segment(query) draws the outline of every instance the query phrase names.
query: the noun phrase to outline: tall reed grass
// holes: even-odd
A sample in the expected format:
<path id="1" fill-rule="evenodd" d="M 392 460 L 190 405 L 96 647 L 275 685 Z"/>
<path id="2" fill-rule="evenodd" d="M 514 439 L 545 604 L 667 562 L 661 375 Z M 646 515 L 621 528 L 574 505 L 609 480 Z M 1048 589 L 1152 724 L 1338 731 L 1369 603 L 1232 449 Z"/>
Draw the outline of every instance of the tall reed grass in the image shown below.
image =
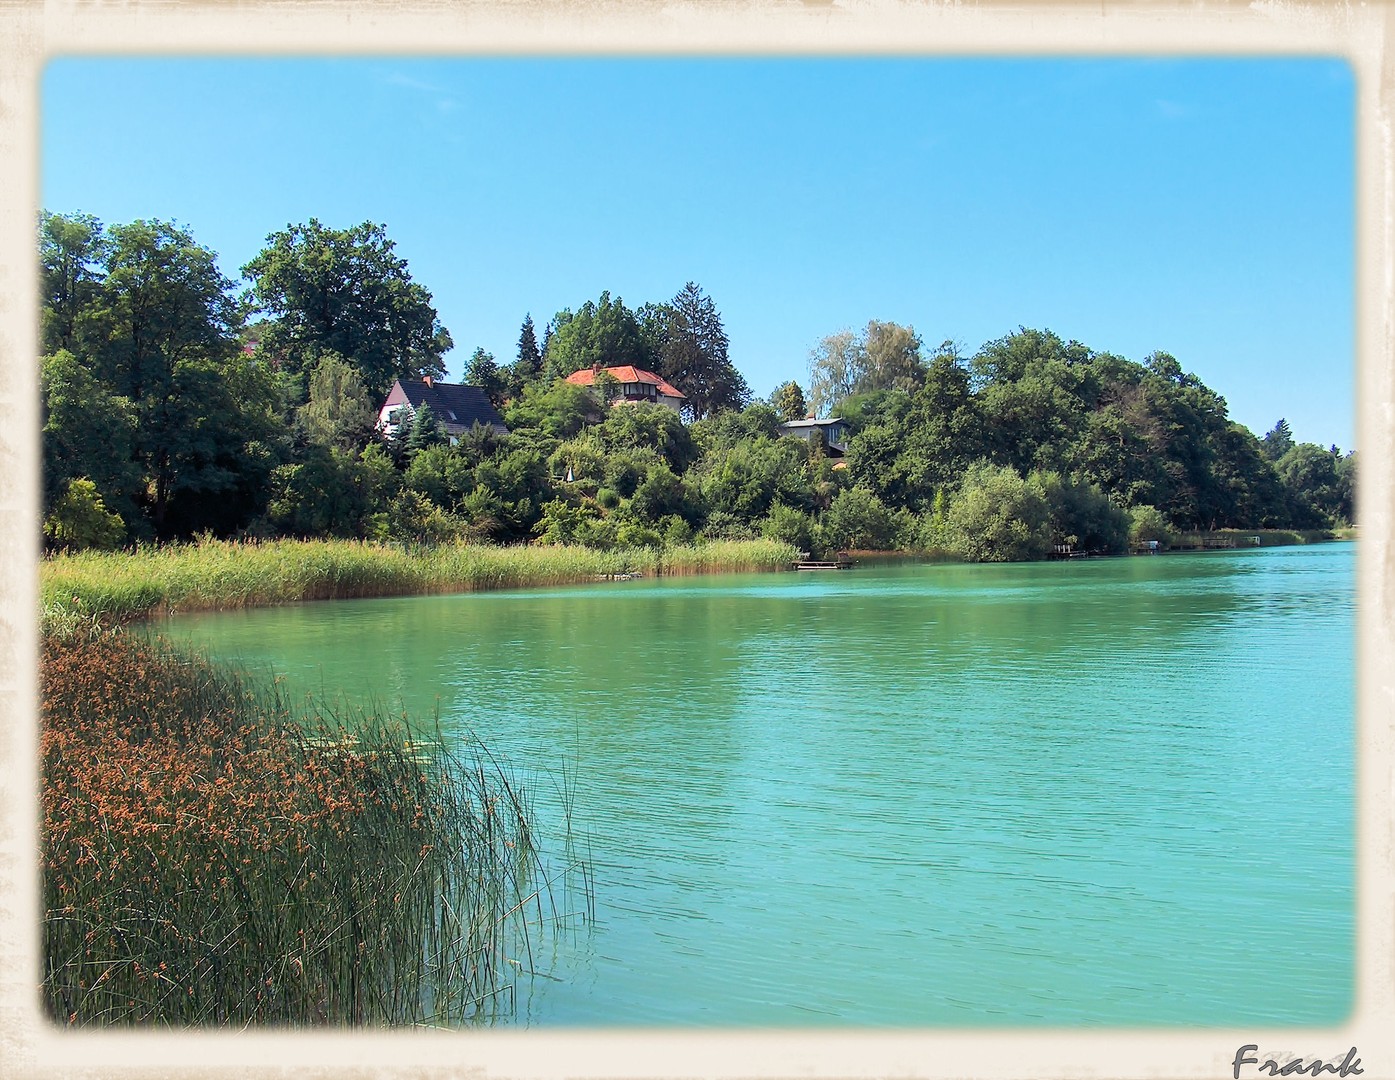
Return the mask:
<path id="1" fill-rule="evenodd" d="M 41 668 L 43 1003 L 53 1021 L 71 1025 L 468 1024 L 504 1016 L 541 940 L 589 909 L 589 891 L 578 900 L 542 857 L 524 787 L 481 746 L 468 757 L 410 736 L 404 724 L 376 714 L 348 714 L 312 704 L 292 708 L 280 686 L 253 688 L 245 678 L 127 631 L 108 631 L 69 616 L 46 625 Z"/>
<path id="2" fill-rule="evenodd" d="M 300 601 L 570 584 L 623 575 L 683 574 L 789 568 L 795 554 L 791 546 L 768 540 L 721 542 L 659 550 L 644 548 L 604 551 L 576 546 L 497 546 L 457 543 L 411 548 L 360 541 L 326 540 L 251 542 L 202 540 L 195 543 L 138 549 L 133 552 L 87 552 L 54 556 L 42 562 L 40 578 L 45 608 L 121 619 L 170 612 L 261 606 Z"/>

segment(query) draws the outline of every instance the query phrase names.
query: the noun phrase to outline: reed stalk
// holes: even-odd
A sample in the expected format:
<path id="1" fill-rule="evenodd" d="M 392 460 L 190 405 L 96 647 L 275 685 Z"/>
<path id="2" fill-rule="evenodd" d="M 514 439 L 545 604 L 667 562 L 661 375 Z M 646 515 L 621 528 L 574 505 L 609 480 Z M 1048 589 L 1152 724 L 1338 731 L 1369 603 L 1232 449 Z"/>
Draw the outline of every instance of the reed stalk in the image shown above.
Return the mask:
<path id="1" fill-rule="evenodd" d="M 556 870 L 537 842 L 527 788 L 482 745 L 454 752 L 382 713 L 289 702 L 282 686 L 253 687 L 246 678 L 155 641 L 67 617 L 46 624 L 41 672 L 43 1003 L 54 1022 L 75 1025 L 466 1025 L 505 1017 L 541 939 L 558 931 L 573 914 L 556 905 L 590 908 L 554 891 L 575 878 L 575 866 Z"/>

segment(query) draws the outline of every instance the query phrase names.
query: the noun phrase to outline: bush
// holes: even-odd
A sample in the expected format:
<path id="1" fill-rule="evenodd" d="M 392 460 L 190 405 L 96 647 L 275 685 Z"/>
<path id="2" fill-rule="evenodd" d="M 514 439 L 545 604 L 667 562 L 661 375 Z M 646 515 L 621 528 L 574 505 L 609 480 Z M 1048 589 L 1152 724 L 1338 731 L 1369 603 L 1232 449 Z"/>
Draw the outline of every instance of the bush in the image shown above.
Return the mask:
<path id="1" fill-rule="evenodd" d="M 103 550 L 114 549 L 120 545 L 126 534 L 125 524 L 119 515 L 108 512 L 94 483 L 89 478 L 72 479 L 43 525 L 44 536 L 57 545 L 69 550 L 92 548 Z"/>
<path id="2" fill-rule="evenodd" d="M 772 505 L 769 514 L 761 526 L 761 532 L 765 537 L 789 544 L 799 552 L 813 552 L 815 545 L 815 522 L 811 515 L 777 502 Z"/>
<path id="3" fill-rule="evenodd" d="M 821 524 L 824 544 L 830 549 L 886 550 L 891 548 L 895 539 L 896 524 L 887 508 L 875 494 L 866 488 L 856 487 L 839 493 L 823 516 Z"/>
<path id="4" fill-rule="evenodd" d="M 1129 527 L 1128 536 L 1131 544 L 1141 544 L 1151 541 L 1158 541 L 1162 547 L 1170 546 L 1175 539 L 1164 514 L 1155 507 L 1148 505 L 1132 507 L 1129 513 Z"/>
<path id="5" fill-rule="evenodd" d="M 950 502 L 945 514 L 944 537 L 950 549 L 970 561 L 1020 561 L 1043 557 L 1050 550 L 1051 534 L 1048 503 L 1039 480 L 1027 481 L 1010 467 L 999 467 L 981 460 L 967 470 L 962 485 Z"/>
<path id="6" fill-rule="evenodd" d="M 1070 545 L 1079 550 L 1097 552 L 1122 553 L 1128 549 L 1129 517 L 1125 511 L 1115 506 L 1099 487 L 1087 481 L 1066 479 L 1053 472 L 1032 475 L 1041 486 L 1050 508 L 1049 520 L 1052 543 Z"/>

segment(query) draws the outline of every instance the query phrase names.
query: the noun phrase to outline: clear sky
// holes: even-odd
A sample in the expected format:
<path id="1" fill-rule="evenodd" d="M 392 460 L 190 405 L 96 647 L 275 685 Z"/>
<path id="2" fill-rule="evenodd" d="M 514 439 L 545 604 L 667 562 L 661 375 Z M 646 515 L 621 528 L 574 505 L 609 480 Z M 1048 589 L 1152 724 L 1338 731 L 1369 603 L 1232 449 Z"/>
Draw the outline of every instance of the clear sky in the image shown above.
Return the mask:
<path id="1" fill-rule="evenodd" d="M 431 59 L 123 59 L 59 58 L 47 68 L 43 88 L 42 196 L 49 211 L 93 213 L 108 224 L 155 217 L 185 225 L 235 279 L 272 231 L 315 217 L 332 227 L 381 222 L 455 339 L 447 377 L 457 378 L 476 345 L 510 363 L 526 312 L 538 324 L 607 290 L 633 307 L 669 299 L 690 279 L 713 297 L 729 336 L 731 358 L 759 396 L 791 377 L 806 385 L 808 352 L 823 336 L 876 318 L 914 325 L 929 348 L 951 338 L 970 352 L 1023 324 L 1136 360 L 1163 349 L 1228 399 L 1232 416 L 1261 435 L 1283 415 L 1300 441 L 1354 446 L 1354 76 L 1340 59 Z"/>

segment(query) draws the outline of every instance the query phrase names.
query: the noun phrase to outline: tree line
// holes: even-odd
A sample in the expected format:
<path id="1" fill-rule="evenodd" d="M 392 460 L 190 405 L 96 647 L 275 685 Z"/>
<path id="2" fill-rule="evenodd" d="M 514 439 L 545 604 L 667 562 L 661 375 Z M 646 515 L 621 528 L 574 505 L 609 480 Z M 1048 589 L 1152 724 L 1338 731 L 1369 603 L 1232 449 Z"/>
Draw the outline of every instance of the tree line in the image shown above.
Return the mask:
<path id="1" fill-rule="evenodd" d="M 607 292 L 546 321 L 541 342 L 530 314 L 522 322 L 515 355 L 504 363 L 477 347 L 465 367 L 465 382 L 482 387 L 504 414 L 508 435 L 478 427 L 452 443 L 426 407 L 390 439 L 376 431 L 377 410 L 394 379 L 441 378 L 453 339 L 380 224 L 335 230 L 315 220 L 272 233 L 236 284 L 218 272 L 215 255 L 175 223 L 141 221 L 107 228 L 91 216 L 43 214 L 38 228 L 42 274 L 43 512 L 46 540 L 55 547 L 110 546 L 196 536 L 314 536 L 632 545 L 771 535 L 804 549 L 941 547 L 971 558 L 1031 558 L 1060 543 L 1107 551 L 1171 530 L 1228 527 L 1327 527 L 1351 522 L 1355 455 L 1295 442 L 1283 420 L 1261 440 L 1227 418 L 1225 401 L 1163 352 L 1137 363 L 1025 328 L 965 356 L 949 342 L 928 353 L 913 328 L 883 321 L 828 336 L 811 352 L 806 389 L 792 379 L 759 401 L 729 359 L 727 336 L 713 299 L 690 281 L 671 299 L 630 308 Z M 605 393 L 564 382 L 566 374 L 597 364 L 653 370 L 684 391 L 684 417 L 658 405 L 606 409 Z M 842 416 L 852 432 L 844 459 L 821 442 L 782 436 L 779 424 L 812 411 Z"/>

